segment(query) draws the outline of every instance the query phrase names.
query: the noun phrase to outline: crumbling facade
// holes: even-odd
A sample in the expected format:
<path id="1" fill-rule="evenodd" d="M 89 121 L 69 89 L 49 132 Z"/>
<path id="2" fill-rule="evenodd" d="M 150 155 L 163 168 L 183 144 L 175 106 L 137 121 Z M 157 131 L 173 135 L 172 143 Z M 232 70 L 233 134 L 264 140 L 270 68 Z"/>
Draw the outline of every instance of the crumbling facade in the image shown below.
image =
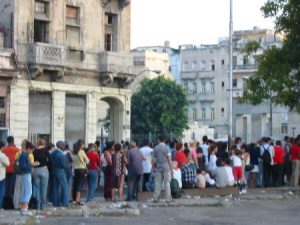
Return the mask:
<path id="1" fill-rule="evenodd" d="M 21 139 L 28 138 L 34 141 L 41 136 L 52 142 L 62 139 L 72 143 L 79 137 L 89 143 L 95 141 L 101 129 L 101 120 L 104 116 L 103 112 L 110 106 L 110 140 L 120 141 L 130 138 L 130 102 L 131 92 L 126 88 L 133 79 L 133 58 L 130 54 L 130 1 L 124 0 L 0 0 L 0 29 L 4 35 L 3 46 L 7 52 L 11 51 L 9 58 L 13 75 L 9 75 L 0 70 L 0 77 L 9 76 L 0 94 L 5 99 L 6 111 L 5 125 L 9 134 L 15 136 L 16 143 L 20 145 Z"/>

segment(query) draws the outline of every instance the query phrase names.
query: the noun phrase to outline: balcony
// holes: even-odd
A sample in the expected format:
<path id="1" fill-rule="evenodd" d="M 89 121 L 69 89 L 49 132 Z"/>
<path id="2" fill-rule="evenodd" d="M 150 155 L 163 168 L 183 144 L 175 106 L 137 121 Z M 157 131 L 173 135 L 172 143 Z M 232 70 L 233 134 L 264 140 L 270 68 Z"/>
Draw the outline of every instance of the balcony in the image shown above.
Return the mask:
<path id="1" fill-rule="evenodd" d="M 198 94 L 190 94 L 187 96 L 187 100 L 190 102 L 196 102 L 198 99 Z"/>
<path id="2" fill-rule="evenodd" d="M 64 46 L 55 45 L 46 43 L 31 43 L 33 44 L 29 44 L 28 49 L 27 60 L 25 60 L 29 63 L 36 64 L 41 64 L 45 65 L 54 66 L 64 67 L 66 64 L 66 50 Z"/>
<path id="3" fill-rule="evenodd" d="M 203 92 L 199 94 L 199 101 L 202 102 L 214 102 L 216 98 L 216 97 L 215 93 L 208 92 L 204 93 Z"/>
<path id="4" fill-rule="evenodd" d="M 195 80 L 197 77 L 197 73 L 195 72 L 188 72 L 182 71 L 181 74 L 181 79 L 184 80 Z"/>
<path id="5" fill-rule="evenodd" d="M 258 68 L 258 64 L 254 64 L 252 65 L 237 65 L 233 67 L 233 72 L 256 72 Z"/>
<path id="6" fill-rule="evenodd" d="M 119 82 L 120 86 L 125 86 L 130 83 L 133 79 L 134 78 L 133 69 L 133 56 L 129 54 L 125 53 L 107 52 L 104 52 L 100 53 L 100 68 L 101 80 L 103 85 L 107 85 L 108 83 L 112 83 L 115 79 L 120 81 Z"/>

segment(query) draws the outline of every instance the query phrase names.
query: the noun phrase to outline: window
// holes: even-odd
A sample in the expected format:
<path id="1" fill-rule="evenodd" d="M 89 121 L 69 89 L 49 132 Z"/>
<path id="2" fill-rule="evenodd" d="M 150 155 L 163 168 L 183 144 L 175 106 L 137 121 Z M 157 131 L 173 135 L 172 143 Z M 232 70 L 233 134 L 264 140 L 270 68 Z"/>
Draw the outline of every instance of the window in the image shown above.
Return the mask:
<path id="1" fill-rule="evenodd" d="M 237 86 L 237 82 L 238 84 L 236 77 L 234 80 L 233 78 L 232 84 L 235 89 Z"/>
<path id="2" fill-rule="evenodd" d="M 188 62 L 184 62 L 183 65 L 183 71 L 188 71 Z"/>
<path id="3" fill-rule="evenodd" d="M 118 35 L 118 25 L 117 14 L 113 14 L 109 12 L 108 12 L 106 13 L 105 14 L 104 20 L 105 26 L 105 37 L 104 35 L 105 46 L 104 46 L 106 51 L 117 51 Z"/>
<path id="4" fill-rule="evenodd" d="M 224 65 L 225 64 L 225 60 L 223 59 L 222 58 L 221 64 Z"/>
<path id="5" fill-rule="evenodd" d="M 225 109 L 223 108 L 221 108 L 221 116 L 224 117 L 225 113 Z"/>
<path id="6" fill-rule="evenodd" d="M 112 34 L 108 34 L 110 33 L 106 34 L 105 35 L 105 50 L 108 51 L 112 51 Z"/>
<path id="7" fill-rule="evenodd" d="M 214 94 L 215 92 L 215 85 L 212 81 L 211 86 L 211 93 Z"/>
<path id="8" fill-rule="evenodd" d="M 197 119 L 197 109 L 195 108 L 193 108 L 192 113 L 192 119 L 195 120 Z"/>
<path id="9" fill-rule="evenodd" d="M 68 24 L 74 24 L 78 25 L 80 24 L 80 20 L 79 7 L 70 6 L 66 6 L 66 20 Z"/>
<path id="10" fill-rule="evenodd" d="M 35 13 L 42 14 L 46 14 L 47 16 L 48 12 L 48 3 L 46 2 L 39 1 L 35 1 Z"/>
<path id="11" fill-rule="evenodd" d="M 210 117 L 211 115 L 211 120 L 214 120 L 215 118 L 215 109 L 213 108 L 211 108 L 211 113 Z"/>
<path id="12" fill-rule="evenodd" d="M 113 25 L 113 14 L 109 13 L 106 13 L 105 16 L 105 25 Z"/>
<path id="13" fill-rule="evenodd" d="M 206 61 L 204 60 L 202 60 L 201 65 L 202 66 L 201 69 L 204 70 L 206 69 Z"/>
<path id="14" fill-rule="evenodd" d="M 184 85 L 185 89 L 188 90 L 188 82 L 185 82 Z"/>
<path id="15" fill-rule="evenodd" d="M 34 20 L 34 42 L 41 42 L 45 43 L 49 42 L 49 22 L 38 20 Z"/>
<path id="16" fill-rule="evenodd" d="M 5 108 L 5 97 L 0 97 L 0 108 Z"/>
<path id="17" fill-rule="evenodd" d="M 211 70 L 214 71 L 215 71 L 215 61 L 213 59 L 211 62 Z"/>
<path id="18" fill-rule="evenodd" d="M 197 93 L 197 83 L 195 81 L 193 84 L 193 93 Z"/>
<path id="19" fill-rule="evenodd" d="M 206 85 L 203 81 L 201 85 L 202 87 L 202 93 L 206 93 Z"/>
<path id="20" fill-rule="evenodd" d="M 281 126 L 281 134 L 283 135 L 287 135 L 288 133 L 288 124 L 286 123 L 282 123 Z"/>
<path id="21" fill-rule="evenodd" d="M 193 61 L 192 64 L 192 68 L 193 72 L 195 70 L 197 70 L 197 61 Z"/>
<path id="22" fill-rule="evenodd" d="M 225 84 L 224 80 L 221 84 L 221 87 L 224 88 L 225 86 Z"/>
<path id="23" fill-rule="evenodd" d="M 202 119 L 205 119 L 206 117 L 206 109 L 204 108 L 202 108 Z"/>

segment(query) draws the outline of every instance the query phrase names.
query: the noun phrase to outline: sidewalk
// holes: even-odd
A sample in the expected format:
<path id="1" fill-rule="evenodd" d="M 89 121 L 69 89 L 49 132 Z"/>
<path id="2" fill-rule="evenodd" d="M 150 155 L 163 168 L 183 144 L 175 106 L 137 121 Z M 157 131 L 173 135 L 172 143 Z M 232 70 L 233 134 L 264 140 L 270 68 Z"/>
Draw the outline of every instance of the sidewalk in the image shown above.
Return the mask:
<path id="1" fill-rule="evenodd" d="M 140 216 L 141 211 L 146 211 L 152 208 L 161 207 L 227 207 L 239 201 L 264 200 L 282 200 L 299 199 L 300 195 L 300 187 L 280 187 L 282 188 L 254 189 L 249 189 L 247 194 L 240 195 L 240 199 L 233 199 L 232 196 L 228 196 L 224 197 L 216 196 L 209 198 L 204 198 L 197 196 L 194 197 L 186 196 L 180 199 L 176 199 L 170 203 L 163 200 L 157 203 L 153 203 L 152 201 L 142 202 L 144 203 L 136 202 L 121 202 L 119 203 L 105 202 L 102 197 L 97 197 L 96 202 L 87 204 L 83 206 L 78 206 L 72 205 L 67 208 L 62 208 L 48 207 L 42 211 L 32 210 L 32 216 L 21 216 L 19 211 L 15 210 L 9 211 L 0 210 L 0 225 L 23 225 L 41 223 L 42 220 L 47 217 L 91 217 L 114 216 L 120 217 L 121 216 Z"/>

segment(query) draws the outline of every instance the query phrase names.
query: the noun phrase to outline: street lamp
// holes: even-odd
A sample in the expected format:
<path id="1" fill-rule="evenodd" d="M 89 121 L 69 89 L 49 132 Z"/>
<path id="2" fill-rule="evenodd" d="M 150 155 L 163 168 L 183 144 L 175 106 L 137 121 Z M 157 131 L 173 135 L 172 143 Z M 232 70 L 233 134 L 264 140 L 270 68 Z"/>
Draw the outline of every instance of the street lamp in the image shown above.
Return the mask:
<path id="1" fill-rule="evenodd" d="M 228 141 L 228 145 L 229 149 L 231 148 L 233 131 L 232 125 L 233 121 L 233 82 L 233 37 L 233 0 L 230 0 L 230 12 L 229 31 L 229 122 Z"/>
<path id="2" fill-rule="evenodd" d="M 154 70 L 146 69 L 141 71 L 135 75 L 134 79 L 131 84 L 131 92 L 133 92 L 133 89 L 136 88 L 140 81 L 139 77 L 145 73 L 145 72 L 154 73 L 158 75 L 162 74 L 161 73 L 161 70 Z"/>

